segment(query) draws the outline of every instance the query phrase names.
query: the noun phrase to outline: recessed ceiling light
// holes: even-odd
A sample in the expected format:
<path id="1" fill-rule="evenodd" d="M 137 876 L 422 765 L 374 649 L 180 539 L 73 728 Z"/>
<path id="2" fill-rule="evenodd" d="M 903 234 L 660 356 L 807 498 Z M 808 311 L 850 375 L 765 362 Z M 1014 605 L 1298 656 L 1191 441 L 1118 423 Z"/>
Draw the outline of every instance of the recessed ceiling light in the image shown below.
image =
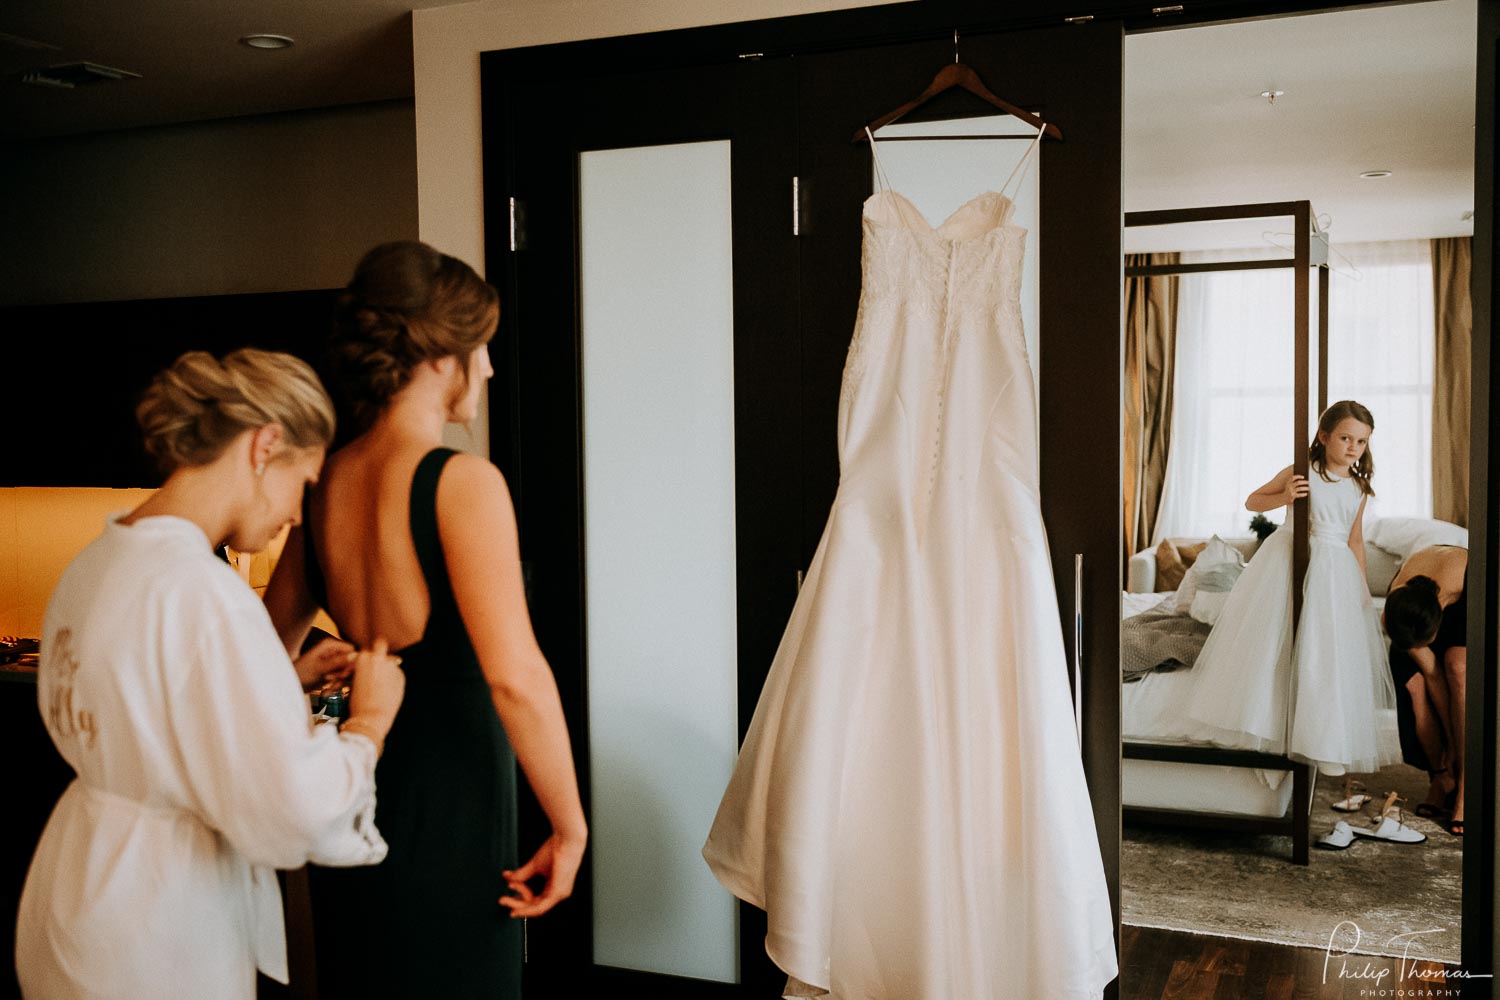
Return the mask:
<path id="1" fill-rule="evenodd" d="M 1260 97 L 1266 99 L 1269 104 L 1274 104 L 1276 99 L 1285 95 L 1285 91 L 1277 89 L 1269 89 L 1260 93 Z"/>
<path id="2" fill-rule="evenodd" d="M 1359 177 L 1363 179 L 1380 179 L 1392 176 L 1392 171 L 1383 169 L 1365 171 L 1359 174 Z"/>
<path id="3" fill-rule="evenodd" d="M 291 47 L 294 43 L 293 39 L 287 36 L 276 34 L 259 33 L 243 36 L 238 40 L 241 44 L 258 49 L 283 49 Z"/>

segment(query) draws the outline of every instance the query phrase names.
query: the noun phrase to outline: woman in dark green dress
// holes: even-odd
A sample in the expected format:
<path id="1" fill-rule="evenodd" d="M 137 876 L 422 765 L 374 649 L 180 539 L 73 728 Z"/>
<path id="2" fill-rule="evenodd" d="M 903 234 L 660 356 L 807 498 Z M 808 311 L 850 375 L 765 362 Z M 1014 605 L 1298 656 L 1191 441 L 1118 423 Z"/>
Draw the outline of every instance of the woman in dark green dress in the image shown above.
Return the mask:
<path id="1" fill-rule="evenodd" d="M 384 864 L 357 873 L 317 868 L 311 874 L 320 997 L 519 998 L 522 954 L 521 917 L 539 916 L 570 894 L 586 842 L 586 829 L 557 685 L 533 635 L 524 598 L 513 509 L 504 479 L 489 461 L 441 447 L 445 424 L 474 420 L 483 383 L 492 374 L 487 347 L 498 321 L 498 296 L 470 267 L 421 243 L 384 244 L 367 254 L 341 299 L 332 347 L 336 384 L 354 411 L 360 435 L 328 459 L 299 532 L 289 539 L 266 600 L 289 649 L 300 645 L 319 607 L 327 610 L 345 637 L 363 646 L 383 637 L 402 658 L 408 690 L 376 773 L 378 825 L 391 848 Z M 520 761 L 554 832 L 524 865 L 517 850 L 516 761 Z M 546 879 L 539 893 L 527 883 Z"/>

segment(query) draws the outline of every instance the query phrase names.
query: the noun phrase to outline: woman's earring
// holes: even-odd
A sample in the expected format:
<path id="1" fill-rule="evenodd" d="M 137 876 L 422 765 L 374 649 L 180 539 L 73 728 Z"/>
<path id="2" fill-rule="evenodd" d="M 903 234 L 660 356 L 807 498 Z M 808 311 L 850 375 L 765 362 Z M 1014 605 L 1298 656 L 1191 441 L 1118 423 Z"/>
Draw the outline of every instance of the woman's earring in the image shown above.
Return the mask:
<path id="1" fill-rule="evenodd" d="M 261 477 L 265 470 L 266 464 L 263 460 L 255 466 L 254 473 L 257 478 Z"/>

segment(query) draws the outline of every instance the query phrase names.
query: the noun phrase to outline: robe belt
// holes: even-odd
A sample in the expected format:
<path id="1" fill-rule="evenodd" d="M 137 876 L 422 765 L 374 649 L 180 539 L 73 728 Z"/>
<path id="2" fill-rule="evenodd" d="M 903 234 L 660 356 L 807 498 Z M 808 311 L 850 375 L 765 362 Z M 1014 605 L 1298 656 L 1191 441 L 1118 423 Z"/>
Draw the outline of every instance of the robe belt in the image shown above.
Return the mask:
<path id="1" fill-rule="evenodd" d="M 231 848 L 231 854 L 243 882 L 247 896 L 253 953 L 257 968 L 269 977 L 281 983 L 289 982 L 281 891 L 273 868 L 253 864 Z M 201 818 L 191 810 L 172 805 L 147 803 L 100 788 L 75 777 L 72 785 L 80 794 L 101 803 L 147 815 L 189 820 L 206 827 Z"/>

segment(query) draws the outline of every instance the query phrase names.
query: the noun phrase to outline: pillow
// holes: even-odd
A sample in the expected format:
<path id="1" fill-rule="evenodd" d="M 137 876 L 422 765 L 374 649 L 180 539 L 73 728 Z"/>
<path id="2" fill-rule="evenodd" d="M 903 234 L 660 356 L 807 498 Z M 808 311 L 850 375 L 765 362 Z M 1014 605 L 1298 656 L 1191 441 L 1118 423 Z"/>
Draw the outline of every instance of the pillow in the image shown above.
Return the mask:
<path id="1" fill-rule="evenodd" d="M 1184 575 L 1176 595 L 1176 607 L 1179 614 L 1190 614 L 1196 594 L 1200 591 L 1211 593 L 1228 593 L 1245 567 L 1240 551 L 1215 534 L 1210 540 Z"/>
<path id="2" fill-rule="evenodd" d="M 1158 546 L 1156 552 L 1157 571 L 1155 587 L 1155 592 L 1177 591 L 1187 571 L 1208 543 L 1179 546 L 1169 539 L 1164 539 Z"/>
<path id="3" fill-rule="evenodd" d="M 1229 596 L 1228 592 L 1209 591 L 1200 589 L 1194 594 L 1189 611 L 1190 616 L 1198 621 L 1212 626 L 1216 625 Z"/>
<path id="4" fill-rule="evenodd" d="M 1467 548 L 1469 544 L 1468 530 L 1446 521 L 1423 518 L 1380 518 L 1367 531 L 1367 540 L 1378 547 L 1399 557 L 1403 562 L 1420 549 L 1435 545 L 1457 545 Z"/>
<path id="5" fill-rule="evenodd" d="M 1369 591 L 1373 596 L 1381 596 L 1387 593 L 1391 582 L 1399 571 L 1402 561 L 1398 556 L 1366 540 L 1365 546 L 1366 562 L 1366 578 Z"/>

